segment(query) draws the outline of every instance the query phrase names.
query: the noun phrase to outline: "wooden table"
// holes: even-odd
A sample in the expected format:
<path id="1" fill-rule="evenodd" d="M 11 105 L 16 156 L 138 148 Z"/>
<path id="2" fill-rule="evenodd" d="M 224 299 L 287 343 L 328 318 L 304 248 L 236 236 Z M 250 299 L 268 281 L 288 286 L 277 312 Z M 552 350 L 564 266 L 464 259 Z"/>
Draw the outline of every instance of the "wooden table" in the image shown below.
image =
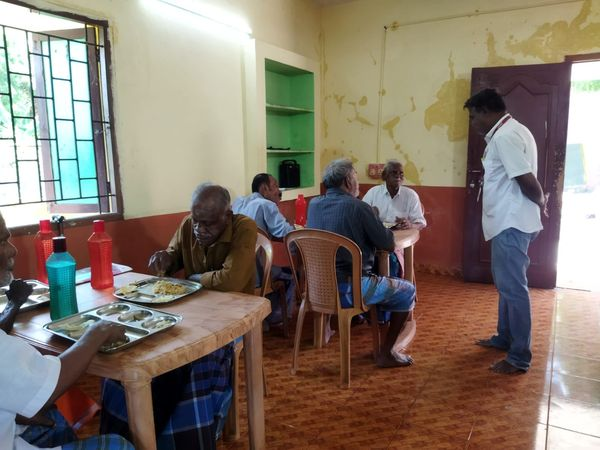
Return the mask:
<path id="1" fill-rule="evenodd" d="M 403 278 L 415 283 L 414 266 L 414 246 L 420 237 L 420 233 L 418 229 L 413 229 L 399 230 L 393 230 L 396 249 L 404 249 L 404 274 Z M 384 251 L 378 251 L 378 274 L 384 276 L 389 276 L 389 261 L 388 252 Z"/>
<path id="2" fill-rule="evenodd" d="M 265 443 L 262 368 L 262 321 L 270 312 L 270 303 L 264 298 L 238 293 L 225 293 L 203 289 L 196 293 L 169 304 L 161 304 L 156 308 L 184 316 L 182 322 L 170 329 L 150 337 L 127 349 L 109 355 L 98 353 L 86 372 L 101 377 L 107 377 L 121 381 L 125 390 L 130 429 L 136 450 L 156 450 L 156 441 L 150 383 L 152 378 L 191 362 L 216 350 L 240 336 L 244 339 L 250 449 L 265 449 Z M 45 353 L 59 354 L 69 347 L 70 342 L 44 330 L 41 326 L 50 321 L 48 306 L 19 314 L 12 333 L 23 338 Z M 76 287 L 79 310 L 84 311 L 114 301 L 113 289 L 95 290 L 87 283 Z M 131 272 L 115 276 L 115 288 L 149 276 Z"/>

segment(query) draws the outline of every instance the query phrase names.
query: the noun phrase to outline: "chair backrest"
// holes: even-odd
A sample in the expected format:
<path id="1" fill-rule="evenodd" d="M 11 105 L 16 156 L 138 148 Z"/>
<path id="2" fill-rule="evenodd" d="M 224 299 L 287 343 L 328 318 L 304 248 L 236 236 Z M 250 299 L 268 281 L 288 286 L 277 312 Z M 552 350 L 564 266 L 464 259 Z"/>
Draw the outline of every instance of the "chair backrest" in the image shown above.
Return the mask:
<path id="1" fill-rule="evenodd" d="M 262 274 L 262 278 L 260 281 L 260 289 L 257 289 L 257 295 L 264 297 L 265 294 L 270 287 L 270 278 L 273 256 L 273 252 L 271 243 L 269 239 L 263 231 L 260 228 L 258 231 L 255 249 L 257 266 L 260 264 L 260 268 L 258 268 L 257 273 Z M 260 261 L 263 258 L 262 254 L 264 254 L 264 262 Z"/>
<path id="2" fill-rule="evenodd" d="M 353 309 L 368 310 L 363 303 L 361 292 L 362 254 L 358 245 L 351 240 L 339 234 L 327 231 L 314 229 L 303 229 L 290 232 L 285 238 L 285 242 L 292 265 L 294 276 L 299 287 L 297 276 L 298 270 L 295 260 L 292 256 L 294 248 L 299 252 L 305 273 L 304 282 L 304 292 L 311 309 L 315 311 L 330 314 L 337 314 L 341 306 L 339 299 L 338 284 L 336 274 L 336 254 L 340 248 L 346 249 L 352 257 L 352 291 Z"/>

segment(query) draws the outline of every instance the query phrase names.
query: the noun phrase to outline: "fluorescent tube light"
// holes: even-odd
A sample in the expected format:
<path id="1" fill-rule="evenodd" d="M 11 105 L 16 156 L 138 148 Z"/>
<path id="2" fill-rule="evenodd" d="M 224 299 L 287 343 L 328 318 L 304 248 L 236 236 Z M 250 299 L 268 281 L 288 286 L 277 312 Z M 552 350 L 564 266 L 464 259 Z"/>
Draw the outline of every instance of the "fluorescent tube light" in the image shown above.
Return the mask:
<path id="1" fill-rule="evenodd" d="M 198 16 L 227 28 L 237 33 L 241 33 L 249 37 L 251 36 L 252 30 L 245 21 L 238 17 L 229 14 L 204 3 L 200 0 L 157 0 L 163 3 L 178 9 Z"/>

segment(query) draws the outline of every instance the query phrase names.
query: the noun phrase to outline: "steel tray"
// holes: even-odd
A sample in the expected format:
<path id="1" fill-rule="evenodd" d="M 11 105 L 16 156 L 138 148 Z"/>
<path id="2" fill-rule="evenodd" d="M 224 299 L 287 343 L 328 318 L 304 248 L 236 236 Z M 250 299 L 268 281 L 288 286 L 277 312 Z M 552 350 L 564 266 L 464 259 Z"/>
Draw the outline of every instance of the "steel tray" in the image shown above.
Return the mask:
<path id="1" fill-rule="evenodd" d="M 150 277 L 126 285 L 114 290 L 114 296 L 120 299 L 141 304 L 159 304 L 172 302 L 199 290 L 202 286 L 201 284 L 193 281 L 181 279 L 162 277 Z M 171 295 L 156 293 L 154 291 L 158 282 L 167 282 L 186 290 L 185 292 Z"/>
<path id="2" fill-rule="evenodd" d="M 33 291 L 26 302 L 21 306 L 20 311 L 27 311 L 50 303 L 49 291 L 49 286 L 37 280 L 23 280 L 33 287 Z M 6 305 L 8 301 L 5 293 L 9 290 L 9 286 L 0 287 L 0 311 L 2 311 Z"/>
<path id="3" fill-rule="evenodd" d="M 125 302 L 118 301 L 59 319 L 45 324 L 43 328 L 54 334 L 68 339 L 72 341 L 77 341 L 89 325 L 100 320 L 106 320 L 124 325 L 126 329 L 126 341 L 110 346 L 101 346 L 100 351 L 104 353 L 111 353 L 132 346 L 147 337 L 166 330 L 174 326 L 183 319 L 180 315 L 165 312 L 146 307 Z"/>

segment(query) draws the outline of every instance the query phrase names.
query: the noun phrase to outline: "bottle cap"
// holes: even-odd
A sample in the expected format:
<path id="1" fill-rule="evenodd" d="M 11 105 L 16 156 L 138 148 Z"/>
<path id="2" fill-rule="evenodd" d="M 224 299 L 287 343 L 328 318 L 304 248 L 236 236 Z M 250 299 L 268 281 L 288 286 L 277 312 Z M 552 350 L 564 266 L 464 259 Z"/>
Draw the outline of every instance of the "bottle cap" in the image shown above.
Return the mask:
<path id="1" fill-rule="evenodd" d="M 50 221 L 51 220 L 45 219 L 39 221 L 39 225 L 41 233 L 42 232 L 51 232 L 51 228 Z"/>
<path id="2" fill-rule="evenodd" d="M 58 236 L 60 237 L 53 237 L 52 241 L 53 243 L 53 252 L 56 253 L 62 253 L 67 251 L 66 237 L 62 236 Z"/>
<path id="3" fill-rule="evenodd" d="M 94 220 L 93 223 L 93 232 L 98 232 L 98 233 L 106 231 L 105 230 L 104 220 Z"/>

